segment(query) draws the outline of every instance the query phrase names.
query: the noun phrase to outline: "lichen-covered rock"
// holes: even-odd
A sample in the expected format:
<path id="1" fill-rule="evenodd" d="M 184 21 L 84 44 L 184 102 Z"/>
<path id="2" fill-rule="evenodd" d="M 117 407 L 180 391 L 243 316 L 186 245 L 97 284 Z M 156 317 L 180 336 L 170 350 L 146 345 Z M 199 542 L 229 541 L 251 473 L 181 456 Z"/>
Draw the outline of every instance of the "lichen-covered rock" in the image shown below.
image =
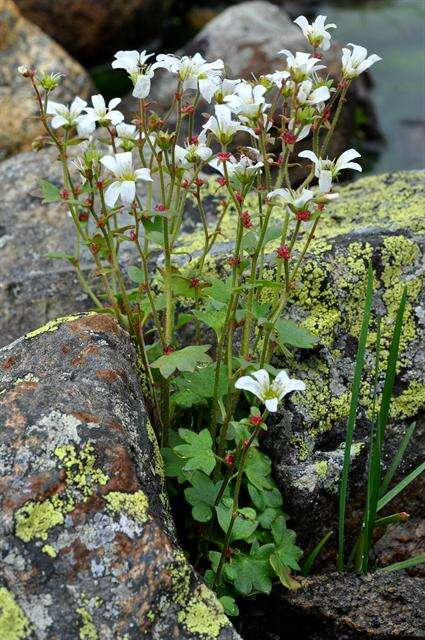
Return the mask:
<path id="1" fill-rule="evenodd" d="M 306 258 L 287 310 L 288 315 L 319 336 L 318 345 L 312 350 L 299 350 L 295 362 L 280 360 L 277 364 L 290 369 L 294 376 L 306 380 L 306 393 L 293 393 L 285 403 L 285 408 L 270 420 L 271 426 L 261 444 L 273 459 L 276 479 L 284 495 L 286 509 L 304 547 L 313 546 L 326 531 L 335 530 L 338 492 L 352 379 L 363 307 L 368 260 L 372 260 L 376 275 L 374 299 L 374 308 L 382 314 L 381 384 L 395 317 L 404 284 L 408 286 L 408 299 L 395 392 L 396 396 L 392 405 L 385 462 L 389 461 L 407 425 L 415 419 L 417 424 L 415 435 L 399 473 L 407 473 L 418 462 L 424 449 L 425 367 L 424 345 L 423 277 L 425 172 L 418 171 L 364 178 L 339 189 L 341 198 L 322 219 L 312 251 Z M 375 325 L 373 321 L 365 362 L 365 377 L 352 451 L 352 495 L 362 499 L 359 489 L 363 486 L 371 410 L 370 390 L 373 371 Z M 221 227 L 223 243 L 209 263 L 211 271 L 223 272 L 223 253 L 232 250 L 236 221 L 231 215 Z M 416 480 L 403 507 L 403 493 L 397 506 L 417 517 L 424 517 L 421 483 Z M 200 233 L 185 237 L 184 250 L 191 254 L 202 247 L 203 237 Z M 272 278 L 273 266 L 264 275 Z M 255 212 L 255 200 L 248 203 Z M 276 220 L 282 214 L 276 209 Z"/>
<path id="2" fill-rule="evenodd" d="M 106 56 L 110 55 L 121 48 L 129 49 L 142 42 L 152 42 L 158 35 L 171 5 L 171 0 L 110 0 L 106 2 L 102 0 L 91 0 L 87 2 L 80 0 L 23 0 L 15 0 L 23 14 L 36 24 L 75 56 L 91 64 L 95 61 L 104 61 Z M 113 28 L 113 37 L 110 36 Z"/>
<path id="3" fill-rule="evenodd" d="M 77 95 L 84 99 L 88 96 L 92 89 L 91 81 L 83 68 L 65 52 L 62 48 L 40 29 L 22 16 L 12 0 L 0 0 L 0 119 L 1 123 L 0 134 L 0 160 L 17 151 L 30 148 L 35 137 L 44 132 L 40 122 L 33 117 L 37 114 L 37 105 L 33 97 L 30 82 L 16 71 L 20 65 L 34 66 L 40 73 L 49 72 L 66 74 L 55 94 L 55 100 L 59 102 L 69 102 Z M 53 8 L 57 3 L 50 3 Z"/>
<path id="4" fill-rule="evenodd" d="M 247 608 L 241 620 L 240 631 L 245 640 L 256 640 L 260 633 L 263 640 L 324 640 L 365 640 L 369 638 L 376 640 L 415 640 L 425 637 L 425 582 L 421 579 L 401 575 L 397 572 L 388 574 L 378 572 L 373 574 L 348 576 L 339 574 L 334 574 L 306 579 L 301 589 L 285 593 L 267 602 L 264 598 L 260 609 L 254 604 Z"/>
<path id="5" fill-rule="evenodd" d="M 226 9 L 213 18 L 202 30 L 176 54 L 181 55 L 193 55 L 197 52 L 201 53 L 206 60 L 211 61 L 218 58 L 224 60 L 226 71 L 226 77 L 248 79 L 273 72 L 284 67 L 285 57 L 278 53 L 282 48 L 294 51 L 310 51 L 309 46 L 300 30 L 280 7 L 263 0 L 256 0 L 237 4 Z M 347 104 L 333 138 L 330 150 L 330 155 L 339 155 L 346 147 L 353 134 L 354 114 L 360 104 L 367 110 L 370 118 L 374 120 L 373 110 L 368 99 L 368 82 L 361 76 L 353 84 L 350 90 Z M 152 84 L 151 95 L 157 108 L 167 111 L 173 99 L 176 88 L 176 82 L 170 82 L 170 74 L 159 70 L 155 74 L 155 80 Z M 338 44 L 333 44 L 330 50 L 323 55 L 330 74 L 334 79 L 339 77 L 341 49 Z M 135 99 L 128 96 L 123 103 L 123 108 L 128 114 L 137 107 Z M 211 108 L 205 101 L 201 101 L 200 113 L 208 112 Z M 199 126 L 205 121 L 200 119 Z M 275 121 L 280 124 L 278 116 Z"/>
<path id="6" fill-rule="evenodd" d="M 153 431 L 147 420 L 136 372 L 135 354 L 126 334 L 110 316 L 94 314 L 55 321 L 0 350 L 0 504 L 0 639 L 5 640 L 103 640 L 187 638 L 191 640 L 234 639 L 238 638 L 212 593 L 198 580 L 175 541 L 175 534 L 164 490 L 162 464 Z"/>

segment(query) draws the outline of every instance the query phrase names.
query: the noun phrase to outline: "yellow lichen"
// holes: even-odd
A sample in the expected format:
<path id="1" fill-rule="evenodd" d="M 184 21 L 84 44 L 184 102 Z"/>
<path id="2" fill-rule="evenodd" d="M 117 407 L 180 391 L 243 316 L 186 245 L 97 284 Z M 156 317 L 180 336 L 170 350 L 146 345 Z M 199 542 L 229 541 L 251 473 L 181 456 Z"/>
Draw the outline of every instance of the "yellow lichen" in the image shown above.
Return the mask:
<path id="1" fill-rule="evenodd" d="M 84 316 L 89 316 L 96 315 L 96 312 L 87 312 L 83 314 L 77 314 L 65 316 L 54 319 L 50 321 L 44 325 L 32 331 L 27 333 L 25 336 L 26 339 L 30 339 L 47 332 L 53 332 L 57 330 L 59 326 L 65 323 L 74 321 L 79 319 Z"/>
<path id="2" fill-rule="evenodd" d="M 46 540 L 51 528 L 63 524 L 65 515 L 75 509 L 75 493 L 80 494 L 82 500 L 86 501 L 93 493 L 96 485 L 105 485 L 108 481 L 108 476 L 95 466 L 95 457 L 93 453 L 93 445 L 88 441 L 79 452 L 74 445 L 62 445 L 56 448 L 55 455 L 62 463 L 66 470 L 65 491 L 42 501 L 29 501 L 15 512 L 15 535 L 25 542 L 35 539 Z"/>
<path id="3" fill-rule="evenodd" d="M 0 587 L 0 640 L 23 640 L 29 636 L 31 632 L 31 626 L 25 615 L 15 600 L 14 595 L 4 587 Z"/>
<path id="4" fill-rule="evenodd" d="M 213 593 L 204 585 L 200 585 L 194 593 L 183 610 L 178 613 L 178 620 L 190 633 L 197 634 L 204 640 L 212 640 L 218 637 L 222 628 L 229 623 L 224 613 L 224 609 Z"/>
<path id="5" fill-rule="evenodd" d="M 55 548 L 51 545 L 47 544 L 42 547 L 42 551 L 48 555 L 52 558 L 54 558 L 57 556 L 57 552 Z"/>
<path id="6" fill-rule="evenodd" d="M 110 492 L 104 496 L 108 506 L 107 509 L 114 513 L 123 513 L 137 522 L 143 524 L 149 519 L 148 512 L 149 505 L 147 497 L 143 491 L 140 490 L 133 493 L 115 492 Z"/>

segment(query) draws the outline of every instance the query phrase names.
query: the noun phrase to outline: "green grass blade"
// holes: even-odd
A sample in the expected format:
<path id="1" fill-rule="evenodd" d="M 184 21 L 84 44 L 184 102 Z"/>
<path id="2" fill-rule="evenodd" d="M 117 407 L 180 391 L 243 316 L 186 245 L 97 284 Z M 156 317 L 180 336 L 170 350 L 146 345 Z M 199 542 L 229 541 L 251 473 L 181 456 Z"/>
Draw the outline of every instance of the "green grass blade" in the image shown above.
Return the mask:
<path id="1" fill-rule="evenodd" d="M 425 564 L 425 554 L 420 554 L 422 555 L 415 556 L 407 560 L 392 564 L 377 570 L 380 572 L 390 572 L 404 569 L 412 567 L 421 564 Z"/>
<path id="2" fill-rule="evenodd" d="M 401 512 L 380 518 L 375 520 L 375 527 L 381 527 L 396 523 L 405 522 L 409 519 L 410 515 L 405 512 Z"/>
<path id="3" fill-rule="evenodd" d="M 302 565 L 301 570 L 301 576 L 307 576 L 310 572 L 313 565 L 321 551 L 331 536 L 333 532 L 331 531 L 326 533 L 316 546 L 312 550 L 308 555 L 305 561 Z"/>
<path id="4" fill-rule="evenodd" d="M 379 435 L 382 444 L 384 440 L 385 432 L 388 419 L 389 412 L 396 371 L 399 349 L 400 340 L 403 324 L 403 318 L 405 310 L 407 298 L 407 288 L 404 287 L 395 322 L 393 334 L 387 364 L 386 373 L 380 408 L 378 417 Z"/>
<path id="5" fill-rule="evenodd" d="M 379 496 L 379 488 L 381 480 L 381 458 L 382 444 L 376 418 L 376 403 L 379 374 L 380 355 L 381 345 L 381 319 L 378 315 L 377 322 L 377 330 L 376 339 L 373 402 L 373 407 L 369 449 L 368 470 L 366 502 L 363 518 L 363 524 L 361 533 L 359 537 L 356 555 L 355 568 L 364 572 L 368 571 L 369 554 L 372 542 L 377 503 Z"/>
<path id="6" fill-rule="evenodd" d="M 372 303 L 373 285 L 373 273 L 371 265 L 369 264 L 367 285 L 364 310 L 357 354 L 354 377 L 352 387 L 350 408 L 347 426 L 343 466 L 340 483 L 339 500 L 338 554 L 337 567 L 341 573 L 344 569 L 345 523 L 346 506 L 351 449 L 359 399 L 364 360 L 370 317 Z"/>
<path id="7" fill-rule="evenodd" d="M 377 510 L 378 512 L 385 506 L 395 497 L 402 491 L 414 480 L 425 471 L 425 461 L 415 469 L 402 480 L 392 489 L 388 492 L 378 501 Z"/>
<path id="8" fill-rule="evenodd" d="M 380 492 L 380 498 L 386 493 L 391 482 L 402 459 L 416 426 L 414 421 L 407 429 L 403 436 L 397 451 L 393 458 L 389 467 L 385 475 L 381 485 Z"/>

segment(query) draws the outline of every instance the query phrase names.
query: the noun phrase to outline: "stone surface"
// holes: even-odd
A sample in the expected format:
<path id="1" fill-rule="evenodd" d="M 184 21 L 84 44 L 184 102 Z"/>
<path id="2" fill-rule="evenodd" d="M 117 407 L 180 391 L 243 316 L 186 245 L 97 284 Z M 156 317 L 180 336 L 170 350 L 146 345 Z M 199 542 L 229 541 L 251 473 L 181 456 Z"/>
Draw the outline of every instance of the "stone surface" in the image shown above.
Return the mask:
<path id="1" fill-rule="evenodd" d="M 37 107 L 32 92 L 29 80 L 19 75 L 16 69 L 21 65 L 33 66 L 40 72 L 65 73 L 61 86 L 55 92 L 55 102 L 69 102 L 77 95 L 84 99 L 91 93 L 92 86 L 88 75 L 82 67 L 65 52 L 62 48 L 40 29 L 22 16 L 12 0 L 0 0 L 0 119 L 1 123 L 0 134 L 0 159 L 18 151 L 30 148 L 35 137 L 43 132 L 40 122 L 34 118 L 37 112 Z M 61 21 L 51 20 L 52 24 L 57 24 Z M 52 8 L 58 3 L 50 3 Z"/>
<path id="2" fill-rule="evenodd" d="M 153 43 L 154 38 L 161 32 L 162 26 L 171 5 L 171 0 L 110 0 L 106 2 L 102 0 L 92 0 L 88 3 L 81 0 L 56 0 L 52 3 L 48 0 L 16 0 L 23 14 L 36 24 L 76 57 L 92 65 L 94 61 L 104 60 L 120 49 L 132 49 L 141 42 Z"/>
<path id="3" fill-rule="evenodd" d="M 175 534 L 164 490 L 162 464 L 153 431 L 147 420 L 136 372 L 135 355 L 127 336 L 109 316 L 95 314 L 56 321 L 0 350 L 0 442 L 1 460 L 0 483 L 0 637 L 4 640 L 74 640 L 163 639 L 230 640 L 238 637 L 224 615 L 221 606 L 193 572 L 175 541 Z"/>
<path id="4" fill-rule="evenodd" d="M 199 51 L 208 62 L 220 58 L 225 62 L 227 77 L 249 79 L 284 68 L 285 57 L 277 52 L 284 48 L 294 51 L 312 51 L 301 32 L 285 12 L 277 6 L 262 0 L 241 3 L 226 9 L 210 21 L 189 43 L 176 53 L 180 55 L 192 55 Z M 337 155 L 346 149 L 355 129 L 354 114 L 360 104 L 369 111 L 369 118 L 374 118 L 368 96 L 368 83 L 362 75 L 352 86 L 349 93 L 347 105 L 342 115 L 329 151 L 329 155 Z M 170 73 L 157 71 L 152 86 L 151 96 L 160 110 L 168 110 L 173 98 L 176 87 L 175 81 L 170 82 Z M 323 55 L 331 76 L 335 78 L 339 77 L 341 48 L 334 43 L 330 50 Z M 129 115 L 136 107 L 136 100 L 129 95 L 123 102 L 122 109 Z M 209 112 L 210 106 L 204 101 L 200 101 L 199 113 Z"/>
<path id="5" fill-rule="evenodd" d="M 364 640 L 368 638 L 376 640 L 414 640 L 425 637 L 425 583 L 422 579 L 414 578 L 396 572 L 388 574 L 380 573 L 364 575 L 347 575 L 334 574 L 306 579 L 302 588 L 296 591 L 286 592 L 281 596 L 268 601 L 262 599 L 260 608 L 253 604 L 243 612 L 240 632 L 245 640 L 256 640 L 259 636 L 265 640 Z"/>

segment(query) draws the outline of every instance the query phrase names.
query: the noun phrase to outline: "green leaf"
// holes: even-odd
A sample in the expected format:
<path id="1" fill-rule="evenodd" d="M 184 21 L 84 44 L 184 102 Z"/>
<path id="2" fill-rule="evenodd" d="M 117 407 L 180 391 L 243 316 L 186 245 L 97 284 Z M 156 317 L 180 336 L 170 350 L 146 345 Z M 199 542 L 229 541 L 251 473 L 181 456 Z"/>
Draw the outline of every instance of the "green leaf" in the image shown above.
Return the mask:
<path id="1" fill-rule="evenodd" d="M 189 389 L 181 389 L 173 393 L 171 397 L 172 403 L 179 407 L 186 409 L 190 408 L 197 405 L 205 403 L 205 399 L 194 393 Z"/>
<path id="2" fill-rule="evenodd" d="M 404 478 L 394 487 L 381 498 L 378 502 L 376 511 L 378 512 L 385 506 L 410 484 L 414 480 L 425 471 L 425 462 L 423 462 Z"/>
<path id="3" fill-rule="evenodd" d="M 225 307 L 220 308 L 216 308 L 213 304 L 209 304 L 204 310 L 194 310 L 193 315 L 199 320 L 214 330 L 217 336 L 219 337 L 226 320 L 227 310 Z"/>
<path id="4" fill-rule="evenodd" d="M 154 368 L 159 368 L 161 374 L 164 378 L 168 378 L 170 376 L 177 370 L 184 372 L 187 371 L 194 371 L 198 364 L 206 364 L 211 362 L 211 357 L 205 353 L 212 345 L 199 345 L 195 346 L 189 346 L 166 355 L 163 355 L 149 365 Z"/>
<path id="5" fill-rule="evenodd" d="M 225 595 L 218 598 L 223 607 L 226 614 L 231 617 L 239 615 L 239 609 L 234 598 L 230 596 Z"/>
<path id="6" fill-rule="evenodd" d="M 172 399 L 176 404 L 180 404 L 180 394 L 185 393 L 185 399 L 189 398 L 193 400 L 192 405 L 201 403 L 204 399 L 208 399 L 214 397 L 214 392 L 216 364 L 212 364 L 205 367 L 199 368 L 193 372 L 185 373 L 176 379 L 176 384 L 178 391 L 173 395 Z M 221 397 L 227 393 L 228 387 L 227 367 L 221 365 L 219 374 L 218 397 Z"/>
<path id="7" fill-rule="evenodd" d="M 331 536 L 333 532 L 331 531 L 326 533 L 323 537 L 308 555 L 301 567 L 301 575 L 306 576 L 310 573 L 311 569 L 315 562 L 322 549 L 325 545 Z"/>
<path id="8" fill-rule="evenodd" d="M 201 522 L 208 522 L 212 516 L 212 509 L 223 481 L 215 483 L 206 475 L 199 471 L 195 471 L 190 478 L 191 487 L 186 488 L 184 492 L 187 501 L 192 507 L 192 514 L 194 519 Z"/>
<path id="9" fill-rule="evenodd" d="M 172 274 L 171 278 L 171 282 L 172 290 L 175 296 L 194 299 L 198 298 L 202 296 L 202 289 L 199 287 L 195 287 L 191 286 L 191 280 L 178 274 Z"/>
<path id="10" fill-rule="evenodd" d="M 298 564 L 298 560 L 303 556 L 303 551 L 295 544 L 296 538 L 296 534 L 293 530 L 287 529 L 284 515 L 279 517 L 275 519 L 271 526 L 272 533 L 276 546 L 276 550 L 275 552 L 284 565 L 294 570 L 301 570 Z"/>
<path id="11" fill-rule="evenodd" d="M 42 192 L 43 199 L 42 202 L 47 203 L 57 202 L 61 200 L 60 189 L 55 185 L 45 180 L 41 179 L 39 182 Z"/>
<path id="12" fill-rule="evenodd" d="M 207 296 L 219 302 L 227 304 L 230 299 L 232 291 L 232 281 L 230 277 L 225 280 L 213 277 L 205 278 L 211 286 L 206 289 L 205 292 Z"/>
<path id="13" fill-rule="evenodd" d="M 381 569 L 376 570 L 379 572 L 390 572 L 404 569 L 419 565 L 425 563 L 425 554 L 421 554 L 400 562 L 389 565 Z"/>
<path id="14" fill-rule="evenodd" d="M 248 231 L 243 237 L 240 246 L 241 249 L 248 250 L 255 249 L 256 246 L 258 241 L 257 235 L 252 231 Z"/>
<path id="15" fill-rule="evenodd" d="M 263 453 L 254 447 L 250 447 L 247 457 L 244 471 L 250 483 L 260 490 L 270 490 L 274 487 L 270 477 L 271 473 L 271 460 Z"/>
<path id="16" fill-rule="evenodd" d="M 67 254 L 58 252 L 51 252 L 46 254 L 45 253 L 45 257 L 49 259 L 60 259 L 68 261 L 72 263 L 76 261 L 76 257 L 71 254 Z"/>
<path id="17" fill-rule="evenodd" d="M 200 470 L 209 475 L 213 470 L 215 466 L 215 457 L 212 448 L 213 442 L 208 429 L 203 429 L 200 433 L 195 433 L 187 429 L 179 429 L 179 434 L 182 440 L 187 444 L 176 445 L 173 450 L 187 461 L 183 468 L 185 471 L 194 470 Z"/>
<path id="18" fill-rule="evenodd" d="M 245 540 L 249 538 L 258 526 L 258 522 L 256 520 L 256 511 L 248 507 L 239 509 L 232 530 L 230 540 L 231 542 L 235 540 Z M 220 526 L 225 533 L 226 533 L 229 527 L 232 515 L 233 502 L 231 498 L 223 498 L 221 502 L 216 508 L 217 515 Z"/>
<path id="19" fill-rule="evenodd" d="M 283 585 L 289 589 L 296 589 L 300 587 L 299 583 L 290 575 L 290 570 L 281 559 L 277 553 L 275 553 L 270 555 L 269 561 L 271 566 Z"/>
<path id="20" fill-rule="evenodd" d="M 277 226 L 271 226 L 267 228 L 264 239 L 264 245 L 271 241 L 275 240 L 281 237 L 281 233 L 282 233 L 281 227 Z"/>
<path id="21" fill-rule="evenodd" d="M 291 320 L 285 319 L 278 319 L 275 326 L 278 336 L 278 340 L 279 346 L 290 345 L 298 348 L 309 349 L 313 348 L 318 343 L 318 338 L 305 328 L 298 325 Z"/>
<path id="22" fill-rule="evenodd" d="M 139 267 L 134 266 L 130 266 L 128 269 L 128 275 L 131 281 L 136 283 L 138 284 L 143 283 L 145 282 L 145 278 L 144 273 Z"/>
<path id="23" fill-rule="evenodd" d="M 253 547 L 249 556 L 239 553 L 232 560 L 231 564 L 227 565 L 225 569 L 225 576 L 233 582 L 235 589 L 244 595 L 248 595 L 254 591 L 269 594 L 272 587 L 272 582 L 271 577 L 272 573 L 269 560 L 273 545 L 268 544 L 261 547 Z"/>
<path id="24" fill-rule="evenodd" d="M 151 219 L 146 218 L 142 218 L 142 223 L 146 233 L 147 238 L 155 244 L 162 246 L 164 241 L 163 234 L 163 220 L 160 216 L 156 216 Z"/>
<path id="25" fill-rule="evenodd" d="M 351 449 L 360 393 L 362 375 L 365 359 L 365 354 L 372 303 L 373 285 L 373 273 L 371 265 L 369 263 L 367 285 L 364 309 L 357 353 L 354 376 L 352 386 L 350 406 L 345 443 L 343 466 L 340 483 L 339 498 L 338 552 L 337 567 L 341 573 L 344 569 L 345 533 L 345 526 L 346 504 L 348 488 L 348 478 L 351 459 Z"/>
<path id="26" fill-rule="evenodd" d="M 185 464 L 185 460 L 180 456 L 175 453 L 172 448 L 162 448 L 161 452 L 164 463 L 166 477 L 176 477 L 180 483 L 186 480 L 187 474 L 184 473 L 183 468 Z"/>

